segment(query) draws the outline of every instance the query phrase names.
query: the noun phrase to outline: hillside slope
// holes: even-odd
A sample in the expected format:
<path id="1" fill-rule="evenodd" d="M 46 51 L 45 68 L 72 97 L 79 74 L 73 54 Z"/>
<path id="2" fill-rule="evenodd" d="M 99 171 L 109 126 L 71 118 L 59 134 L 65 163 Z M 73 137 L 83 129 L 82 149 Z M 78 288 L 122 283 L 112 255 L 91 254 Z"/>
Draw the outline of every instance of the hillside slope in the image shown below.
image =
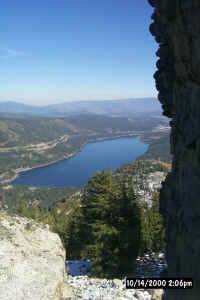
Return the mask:
<path id="1" fill-rule="evenodd" d="M 28 105 L 11 101 L 7 102 L 0 102 L 0 113 L 13 115 L 20 114 L 24 114 L 36 116 L 49 117 L 64 117 L 73 115 L 86 114 L 91 114 L 113 116 L 125 117 L 126 116 L 146 114 L 154 112 L 161 114 L 161 107 L 158 101 L 154 98 L 140 98 L 138 99 L 131 99 L 95 101 L 87 101 L 65 102 L 63 103 L 39 107 L 39 106 Z"/>
<path id="2" fill-rule="evenodd" d="M 89 142 L 105 139 L 110 139 L 123 136 L 138 135 L 149 141 L 155 138 L 160 138 L 163 132 L 163 128 L 168 129 L 168 125 L 165 119 L 159 118 L 155 118 L 154 115 L 143 118 L 138 118 L 134 117 L 130 118 L 112 118 L 104 116 L 86 115 L 82 115 L 67 118 L 53 119 L 10 119 L 0 118 L 0 159 L 1 163 L 0 170 L 0 184 L 8 180 L 15 177 L 18 172 L 38 166 L 49 164 L 53 162 L 67 158 L 73 155 Z"/>

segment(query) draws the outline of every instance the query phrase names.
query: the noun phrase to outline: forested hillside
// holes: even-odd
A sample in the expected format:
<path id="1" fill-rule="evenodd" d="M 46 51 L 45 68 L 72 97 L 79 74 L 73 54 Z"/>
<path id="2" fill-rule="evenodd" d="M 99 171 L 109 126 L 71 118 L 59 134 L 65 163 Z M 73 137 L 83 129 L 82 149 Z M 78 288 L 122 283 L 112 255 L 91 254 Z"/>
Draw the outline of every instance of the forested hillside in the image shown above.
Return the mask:
<path id="1" fill-rule="evenodd" d="M 26 205 L 30 206 L 35 205 L 42 208 L 50 209 L 53 207 L 59 210 L 60 212 L 66 210 L 67 201 L 68 202 L 72 195 L 76 194 L 76 199 L 80 200 L 80 196 L 82 188 L 72 187 L 53 187 L 43 188 L 37 187 L 19 186 L 15 186 L 9 185 L 4 187 L 0 187 L 0 204 L 2 208 L 14 211 L 21 200 L 27 202 Z M 153 190 L 149 190 L 148 186 L 150 182 L 155 181 L 156 183 L 156 179 L 150 179 L 150 174 L 157 174 L 158 180 L 163 180 L 167 174 L 171 169 L 171 164 L 160 161 L 152 160 L 136 160 L 134 162 L 122 165 L 120 168 L 116 169 L 113 173 L 113 179 L 114 181 L 121 177 L 127 178 L 127 180 L 133 178 L 135 192 L 139 195 L 141 190 L 148 194 L 149 200 L 153 194 Z M 144 199 L 145 193 L 139 198 Z M 162 176 L 159 176 L 160 172 Z"/>
<path id="2" fill-rule="evenodd" d="M 134 117 L 128 118 L 123 118 L 119 117 L 113 118 L 103 116 L 87 115 L 81 115 L 67 118 L 53 119 L 32 119 L 28 118 L 18 119 L 11 119 L 1 118 L 0 121 L 0 184 L 10 180 L 16 176 L 19 171 L 30 168 L 51 163 L 69 157 L 79 151 L 83 146 L 89 142 L 105 139 L 109 139 L 129 135 L 139 135 L 143 139 L 149 142 L 157 140 L 168 131 L 168 125 L 166 120 L 162 118 L 156 118 L 152 115 L 145 118 L 138 118 Z"/>
<path id="3" fill-rule="evenodd" d="M 147 252 L 165 250 L 163 220 L 159 213 L 158 192 L 162 181 L 170 169 L 170 164 L 154 160 L 139 160 L 121 167 L 114 172 L 107 172 L 103 171 L 95 174 L 83 188 L 32 188 L 20 186 L 13 186 L 6 183 L 12 176 L 16 176 L 18 172 L 26 169 L 54 162 L 69 157 L 77 152 L 88 142 L 131 135 L 137 135 L 150 144 L 149 150 L 146 154 L 146 158 L 157 158 L 170 161 L 169 148 L 166 148 L 169 130 L 168 125 L 165 119 L 147 115 L 142 118 L 132 117 L 126 118 L 89 115 L 82 115 L 56 119 L 24 118 L 0 119 L 0 157 L 1 161 L 0 174 L 0 208 L 31 218 L 49 225 L 51 229 L 59 234 L 67 251 L 67 259 L 90 258 L 93 262 L 93 270 L 98 276 L 111 278 L 131 273 L 131 267 L 138 254 L 142 255 Z"/>
<path id="4" fill-rule="evenodd" d="M 160 137 L 159 139 L 155 139 L 152 141 L 150 141 L 149 148 L 148 146 L 147 152 L 140 156 L 138 159 L 149 160 L 153 159 L 162 161 L 167 162 L 171 162 L 172 160 L 172 155 L 170 152 L 170 138 L 168 133 L 163 133 Z"/>
<path id="5" fill-rule="evenodd" d="M 1 190 L 1 195 L 4 199 L 4 208 L 5 210 L 6 199 L 11 206 L 12 200 L 17 199 L 9 209 L 22 215 L 36 219 L 50 225 L 51 229 L 59 234 L 67 250 L 67 258 L 71 259 L 88 258 L 93 259 L 95 272 L 101 277 L 107 276 L 108 277 L 118 276 L 131 272 L 130 266 L 130 252 L 132 263 L 139 253 L 141 255 L 152 251 L 156 252 L 165 250 L 165 246 L 163 222 L 162 218 L 159 213 L 158 188 L 153 188 L 149 180 L 152 174 L 163 173 L 163 180 L 170 168 L 171 165 L 157 161 L 138 161 L 125 165 L 113 172 L 97 172 L 81 190 L 69 191 L 67 196 L 67 190 L 51 189 L 47 192 L 46 189 L 35 189 L 15 187 Z M 48 203 L 49 192 L 52 192 L 51 196 Z M 139 192 L 144 190 L 143 197 Z M 135 188 L 140 185 L 140 191 Z M 118 261 L 123 261 L 123 264 L 118 264 Z M 147 188 L 148 184 L 151 194 Z"/>

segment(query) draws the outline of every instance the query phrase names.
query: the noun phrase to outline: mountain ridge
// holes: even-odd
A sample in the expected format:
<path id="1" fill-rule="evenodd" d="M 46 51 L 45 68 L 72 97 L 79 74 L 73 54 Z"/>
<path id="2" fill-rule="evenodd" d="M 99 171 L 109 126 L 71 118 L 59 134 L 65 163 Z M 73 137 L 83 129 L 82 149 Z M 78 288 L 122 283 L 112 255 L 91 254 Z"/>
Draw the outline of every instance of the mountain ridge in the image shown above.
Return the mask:
<path id="1" fill-rule="evenodd" d="M 57 104 L 48 105 L 42 106 L 32 105 L 10 101 L 0 102 L 0 114 L 24 114 L 37 116 L 56 117 L 61 117 L 80 114 L 90 114 L 116 116 L 127 116 L 135 114 L 140 115 L 146 113 L 151 113 L 153 112 L 161 114 L 161 107 L 158 101 L 156 101 L 156 98 L 151 97 L 147 98 L 142 98 L 114 100 L 103 100 L 87 101 L 87 100 L 71 102 L 65 102 Z"/>

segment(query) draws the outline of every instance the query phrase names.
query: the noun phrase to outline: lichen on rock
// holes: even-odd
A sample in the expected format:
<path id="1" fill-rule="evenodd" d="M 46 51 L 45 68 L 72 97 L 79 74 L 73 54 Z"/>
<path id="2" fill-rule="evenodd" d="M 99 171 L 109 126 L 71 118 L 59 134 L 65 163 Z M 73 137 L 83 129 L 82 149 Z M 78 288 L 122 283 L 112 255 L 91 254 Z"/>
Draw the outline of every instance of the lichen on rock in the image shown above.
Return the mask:
<path id="1" fill-rule="evenodd" d="M 151 33 L 155 36 L 156 40 L 159 44 L 159 50 L 156 52 L 159 59 L 157 63 L 158 70 L 154 75 L 156 82 L 156 86 L 159 92 L 158 96 L 163 108 L 163 114 L 171 119 L 171 151 L 173 155 L 172 171 L 168 176 L 161 190 L 161 213 L 163 214 L 165 222 L 167 239 L 167 254 L 168 272 L 170 276 L 179 276 L 193 277 L 195 286 L 192 290 L 167 291 L 165 295 L 165 299 L 175 300 L 195 300 L 200 299 L 200 236 L 199 232 L 200 224 L 200 206 L 199 202 L 200 198 L 200 0 L 149 0 L 149 3 L 155 8 L 152 16 L 153 22 L 150 27 Z"/>
<path id="2" fill-rule="evenodd" d="M 49 231 L 48 227 L 43 224 L 39 224 L 34 221 L 27 218 L 23 218 L 16 215 L 8 215 L 5 211 L 0 211 L 0 300 L 62 300 L 70 297 L 74 300 L 72 290 L 66 282 L 65 269 L 65 251 L 58 235 Z"/>

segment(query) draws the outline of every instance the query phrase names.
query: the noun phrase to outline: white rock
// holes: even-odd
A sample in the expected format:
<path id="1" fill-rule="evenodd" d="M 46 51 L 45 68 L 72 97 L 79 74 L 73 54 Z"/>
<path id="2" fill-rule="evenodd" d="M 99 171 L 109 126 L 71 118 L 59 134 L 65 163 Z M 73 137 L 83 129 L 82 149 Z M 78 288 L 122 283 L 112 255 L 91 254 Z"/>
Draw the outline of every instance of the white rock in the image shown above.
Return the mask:
<path id="1" fill-rule="evenodd" d="M 65 266 L 64 262 L 65 258 L 65 252 L 60 239 L 57 234 L 50 232 L 44 225 L 35 223 L 29 219 L 16 216 L 10 216 L 6 213 L 1 211 L 0 216 L 0 300 L 61 300 L 62 297 L 71 297 L 73 300 L 73 295 L 72 290 L 67 283 L 65 273 Z"/>
<path id="2" fill-rule="evenodd" d="M 159 253 L 158 257 L 159 259 L 163 259 L 165 257 L 164 253 Z"/>
<path id="3" fill-rule="evenodd" d="M 115 279 L 111 280 L 95 278 L 88 277 L 87 275 L 83 276 L 73 276 L 69 275 L 68 280 L 69 284 L 75 289 L 75 293 L 78 299 L 91 300 L 114 300 L 112 299 L 121 300 L 151 300 L 151 295 L 146 291 L 127 290 L 125 287 L 125 281 L 123 280 Z M 78 265 L 81 266 L 82 262 L 73 261 L 69 262 L 68 260 L 67 264 L 71 266 L 71 270 Z"/>

